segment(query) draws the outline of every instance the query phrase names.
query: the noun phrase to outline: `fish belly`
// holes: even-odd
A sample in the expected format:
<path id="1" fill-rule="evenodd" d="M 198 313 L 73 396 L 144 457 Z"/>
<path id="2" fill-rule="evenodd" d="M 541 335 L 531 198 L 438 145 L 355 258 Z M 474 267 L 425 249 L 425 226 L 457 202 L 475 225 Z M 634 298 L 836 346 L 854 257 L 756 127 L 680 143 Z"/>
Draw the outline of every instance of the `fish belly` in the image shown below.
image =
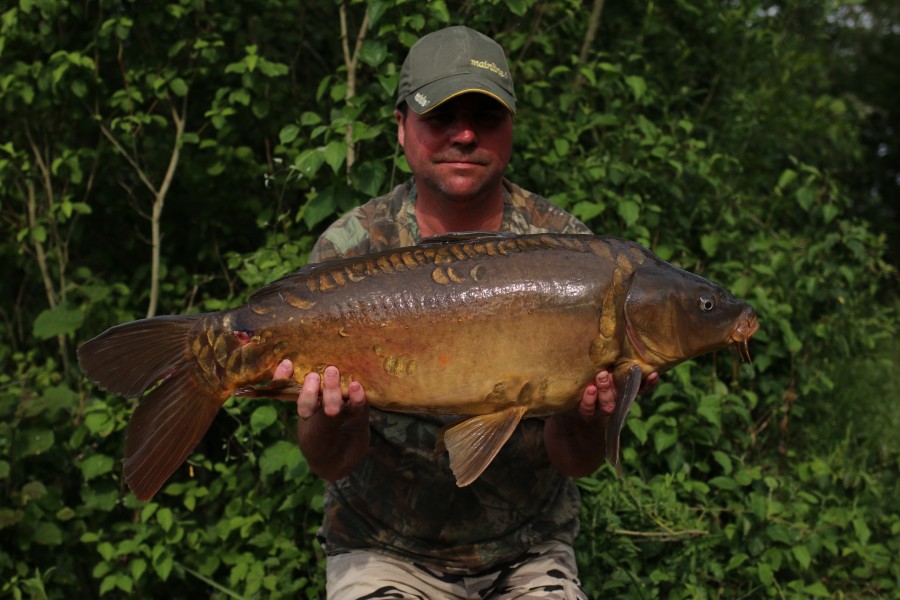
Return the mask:
<path id="1" fill-rule="evenodd" d="M 480 311 L 471 307 L 460 307 L 405 319 L 392 319 L 375 323 L 349 323 L 339 320 L 320 324 L 313 335 L 316 341 L 314 352 L 300 352 L 297 361 L 301 372 L 319 369 L 332 364 L 338 367 L 344 377 L 361 382 L 370 403 L 378 408 L 410 412 L 469 415 L 489 413 L 513 405 L 525 405 L 532 416 L 554 413 L 574 407 L 579 393 L 592 380 L 597 368 L 590 359 L 590 351 L 598 328 L 598 312 L 594 305 L 582 305 L 548 309 Z"/>

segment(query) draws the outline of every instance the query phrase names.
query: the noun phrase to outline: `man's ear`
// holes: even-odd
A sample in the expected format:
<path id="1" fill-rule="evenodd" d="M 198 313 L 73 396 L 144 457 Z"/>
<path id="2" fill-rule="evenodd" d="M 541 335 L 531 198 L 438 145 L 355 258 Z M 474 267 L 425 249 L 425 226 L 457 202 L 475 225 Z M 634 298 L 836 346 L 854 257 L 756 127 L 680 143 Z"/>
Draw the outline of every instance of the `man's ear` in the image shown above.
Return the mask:
<path id="1" fill-rule="evenodd" d="M 404 147 L 405 135 L 405 117 L 404 113 L 399 110 L 395 109 L 393 113 L 397 122 L 398 128 L 397 134 L 398 142 L 402 148 Z"/>

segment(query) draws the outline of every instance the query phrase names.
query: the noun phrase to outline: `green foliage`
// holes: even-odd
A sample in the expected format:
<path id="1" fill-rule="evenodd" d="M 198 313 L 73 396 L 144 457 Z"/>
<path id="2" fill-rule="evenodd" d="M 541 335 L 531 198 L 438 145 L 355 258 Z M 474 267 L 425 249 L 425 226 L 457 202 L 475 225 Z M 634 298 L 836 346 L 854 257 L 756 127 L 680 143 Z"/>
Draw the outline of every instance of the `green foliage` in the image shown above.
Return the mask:
<path id="1" fill-rule="evenodd" d="M 843 6 L 797 0 L 776 5 L 757 2 L 606 3 L 593 40 L 584 3 L 490 0 L 462 4 L 376 1 L 213 3 L 157 0 L 139 3 L 21 2 L 0 12 L 0 261 L 6 274 L 0 302 L 0 596 L 43 598 L 102 596 L 322 597 L 323 555 L 313 536 L 321 517 L 323 483 L 311 474 L 294 444 L 294 407 L 257 402 L 229 403 L 191 458 L 152 501 L 139 504 L 122 483 L 123 431 L 135 403 L 97 391 L 79 376 L 75 345 L 115 323 L 142 317 L 151 298 L 150 220 L 157 191 L 170 181 L 161 217 L 160 314 L 224 309 L 242 302 L 254 289 L 303 265 L 318 233 L 341 213 L 405 180 L 409 171 L 394 138 L 393 101 L 404 51 L 424 32 L 461 22 L 499 38 L 509 55 L 520 100 L 510 178 L 566 207 L 597 231 L 635 239 L 679 266 L 708 276 L 755 305 L 763 328 L 751 343 L 752 365 L 720 353 L 679 366 L 635 408 L 623 438 L 624 480 L 605 469 L 582 481 L 583 528 L 576 549 L 584 583 L 592 595 L 622 597 L 891 597 L 900 585 L 897 426 L 897 273 L 888 255 L 891 226 L 865 220 L 891 214 L 889 174 L 872 171 L 873 126 L 896 118 L 891 88 L 868 78 L 864 103 L 849 86 L 836 48 L 862 62 L 895 39 L 884 2 L 868 2 L 882 28 L 853 27 Z"/>

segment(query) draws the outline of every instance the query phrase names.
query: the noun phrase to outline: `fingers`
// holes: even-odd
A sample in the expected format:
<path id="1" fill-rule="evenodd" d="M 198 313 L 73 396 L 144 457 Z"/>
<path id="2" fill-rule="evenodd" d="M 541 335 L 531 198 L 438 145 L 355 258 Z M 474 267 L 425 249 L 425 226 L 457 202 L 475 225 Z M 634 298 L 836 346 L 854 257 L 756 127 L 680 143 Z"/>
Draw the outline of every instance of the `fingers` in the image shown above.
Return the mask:
<path id="1" fill-rule="evenodd" d="M 349 385 L 349 391 L 348 402 L 351 407 L 356 408 L 362 407 L 366 402 L 366 396 L 362 385 L 356 381 L 351 381 Z"/>
<path id="2" fill-rule="evenodd" d="M 579 402 L 578 411 L 580 416 L 587 419 L 592 418 L 596 413 L 596 409 L 598 394 L 598 388 L 594 385 L 588 385 L 584 391 L 580 404 Z"/>
<path id="3" fill-rule="evenodd" d="M 591 418 L 599 416 L 607 416 L 614 412 L 616 404 L 616 391 L 610 374 L 606 371 L 601 371 L 596 376 L 593 384 L 586 387 L 577 411 L 584 418 Z"/>
<path id="4" fill-rule="evenodd" d="M 346 406 L 353 409 L 363 407 L 366 403 L 366 397 L 363 387 L 359 382 L 351 381 L 348 387 L 348 398 L 343 397 L 339 370 L 334 365 L 325 368 L 321 376 L 315 372 L 311 372 L 305 377 L 297 403 L 298 415 L 304 419 L 310 418 L 320 409 L 328 416 L 333 417 L 339 415 Z"/>
<path id="5" fill-rule="evenodd" d="M 319 407 L 319 401 L 320 379 L 318 373 L 312 372 L 307 374 L 302 385 L 301 391 L 298 397 L 297 406 L 298 415 L 303 419 L 307 419 L 313 416 L 317 411 Z"/>
<path id="6" fill-rule="evenodd" d="M 643 381 L 638 393 L 642 395 L 652 391 L 655 388 L 659 381 L 659 377 L 658 373 L 654 372 L 646 377 Z"/>
<path id="7" fill-rule="evenodd" d="M 273 374 L 273 379 L 285 379 L 289 378 L 293 376 L 293 365 L 290 359 L 283 359 L 277 366 Z"/>
<path id="8" fill-rule="evenodd" d="M 616 405 L 616 389 L 613 383 L 612 377 L 607 371 L 602 371 L 595 377 L 595 383 L 598 389 L 598 411 L 603 415 L 611 415 L 615 411 Z"/>
<path id="9" fill-rule="evenodd" d="M 323 374 L 322 397 L 322 407 L 325 414 L 332 417 L 337 415 L 341 412 L 344 402 L 340 386 L 340 375 L 338 370 L 335 366 L 330 366 L 325 369 Z"/>

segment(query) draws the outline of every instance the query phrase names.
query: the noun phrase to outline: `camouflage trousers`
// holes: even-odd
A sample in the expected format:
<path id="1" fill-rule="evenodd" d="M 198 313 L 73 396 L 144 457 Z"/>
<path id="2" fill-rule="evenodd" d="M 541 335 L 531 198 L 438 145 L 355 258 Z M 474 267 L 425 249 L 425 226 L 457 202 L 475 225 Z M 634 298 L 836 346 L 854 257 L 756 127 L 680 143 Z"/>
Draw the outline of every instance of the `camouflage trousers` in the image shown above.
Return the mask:
<path id="1" fill-rule="evenodd" d="M 577 569 L 572 548 L 560 542 L 548 542 L 534 547 L 517 560 L 494 570 L 471 576 L 449 574 L 424 565 L 408 562 L 371 551 L 353 551 L 327 556 L 327 592 L 329 600 L 410 599 L 422 600 L 479 599 L 531 599 L 588 600 L 577 578 Z"/>

